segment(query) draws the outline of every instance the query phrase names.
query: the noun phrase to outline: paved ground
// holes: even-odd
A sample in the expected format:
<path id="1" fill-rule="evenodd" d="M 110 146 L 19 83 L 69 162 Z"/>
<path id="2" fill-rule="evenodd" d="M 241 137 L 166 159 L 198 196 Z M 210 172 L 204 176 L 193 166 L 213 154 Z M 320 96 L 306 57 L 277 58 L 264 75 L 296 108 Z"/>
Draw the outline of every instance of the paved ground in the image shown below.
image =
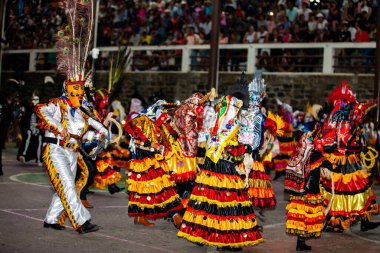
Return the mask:
<path id="1" fill-rule="evenodd" d="M 215 248 L 199 247 L 176 237 L 176 230 L 172 224 L 165 221 L 158 221 L 155 228 L 147 228 L 133 224 L 133 219 L 127 216 L 127 196 L 124 192 L 111 195 L 107 192 L 97 192 L 89 197 L 89 201 L 96 206 L 91 211 L 93 222 L 103 227 L 100 231 L 88 234 L 80 235 L 73 231 L 68 222 L 65 231 L 58 231 L 43 228 L 43 219 L 51 198 L 52 190 L 41 168 L 36 166 L 31 163 L 24 165 L 15 160 L 16 151 L 13 145 L 9 145 L 3 153 L 4 167 L 4 176 L 0 177 L 0 253 L 14 252 L 27 253 L 31 252 L 46 253 L 88 252 L 97 253 L 113 252 L 153 253 L 157 252 L 180 253 L 216 252 Z M 295 238 L 285 235 L 285 203 L 282 191 L 284 182 L 280 180 L 273 183 L 278 201 L 276 209 L 265 211 L 265 219 L 261 222 L 264 227 L 263 235 L 265 242 L 257 246 L 244 248 L 243 252 L 261 253 L 268 252 L 295 252 Z M 341 234 L 324 233 L 321 239 L 307 242 L 313 247 L 312 252 L 349 253 L 360 252 L 380 252 L 380 228 L 367 232 L 360 232 L 358 225 Z M 374 185 L 375 192 L 380 196 L 380 185 Z M 375 216 L 373 220 L 380 221 L 380 216 Z"/>

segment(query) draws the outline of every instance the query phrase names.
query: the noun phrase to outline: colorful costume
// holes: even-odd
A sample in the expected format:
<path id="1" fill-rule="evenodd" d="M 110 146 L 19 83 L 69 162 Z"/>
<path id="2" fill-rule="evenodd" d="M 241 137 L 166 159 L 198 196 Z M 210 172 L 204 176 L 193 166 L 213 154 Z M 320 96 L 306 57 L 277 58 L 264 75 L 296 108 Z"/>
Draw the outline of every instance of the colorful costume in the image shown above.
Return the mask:
<path id="1" fill-rule="evenodd" d="M 293 110 L 291 106 L 285 103 L 283 103 L 277 99 L 277 102 L 280 106 L 278 113 L 286 124 L 284 128 L 284 133 L 280 136 L 278 138 L 279 149 L 279 153 L 273 160 L 275 167 L 275 176 L 273 180 L 277 180 L 280 177 L 285 175 L 285 170 L 289 160 L 295 148 L 293 130 Z"/>
<path id="2" fill-rule="evenodd" d="M 41 160 L 42 138 L 42 134 L 39 128 L 38 129 L 37 116 L 34 110 L 30 113 L 26 113 L 25 117 L 27 122 L 26 121 L 27 128 L 24 134 L 22 134 L 22 143 L 19 149 L 18 156 L 18 160 L 24 163 L 30 160 L 35 159 L 36 163 L 40 166 L 42 165 Z M 32 95 L 32 103 L 33 109 L 39 102 L 39 97 L 36 95 Z M 22 125 L 21 121 L 19 125 Z"/>
<path id="3" fill-rule="evenodd" d="M 112 194 L 120 191 L 120 190 L 116 183 L 120 181 L 122 177 L 121 173 L 113 168 L 114 163 L 112 155 L 112 152 L 108 150 L 103 150 L 103 152 L 99 154 L 96 160 L 96 167 L 98 172 L 95 176 L 93 186 L 100 189 L 104 189 L 108 187 L 109 192 Z M 107 108 L 109 104 L 108 99 L 108 91 L 104 89 L 100 89 L 95 92 L 94 101 L 94 111 L 99 121 L 104 122 L 108 114 Z"/>
<path id="4" fill-rule="evenodd" d="M 64 229 L 59 223 L 62 213 L 66 214 L 75 230 L 80 233 L 92 232 L 98 230 L 98 226 L 90 223 L 91 216 L 78 197 L 74 178 L 77 168 L 78 153 L 83 137 L 91 125 L 101 136 L 108 136 L 108 131 L 102 124 L 85 113 L 80 109 L 84 96 L 84 85 L 91 85 L 89 78 L 92 72 L 85 72 L 86 61 L 90 45 L 93 22 L 93 4 L 91 0 L 85 1 L 68 0 L 63 4 L 67 14 L 68 24 L 63 31 L 59 31 L 57 44 L 58 52 L 57 57 L 58 71 L 66 75 L 67 79 L 64 84 L 64 96 L 50 100 L 48 104 L 40 104 L 36 106 L 36 112 L 40 120 L 40 127 L 45 130 L 45 143 L 43 149 L 43 160 L 47 168 L 48 176 L 56 192 L 53 197 L 45 218 L 44 226 L 59 230 Z"/>
<path id="5" fill-rule="evenodd" d="M 78 144 L 77 140 L 85 133 L 89 125 L 101 133 L 107 136 L 108 132 L 102 124 L 90 118 L 71 102 L 69 98 L 64 96 L 62 97 L 50 100 L 48 104 L 41 104 L 37 106 L 36 112 L 41 121 L 41 126 L 45 131 L 45 143 L 43 153 L 43 160 L 47 168 L 49 178 L 57 192 L 54 195 L 45 219 L 46 224 L 56 224 L 63 211 L 66 212 L 74 228 L 79 231 L 82 225 L 87 221 L 89 221 L 91 216 L 82 204 L 77 194 L 73 175 L 76 174 L 78 154 Z M 81 80 L 72 82 L 70 81 L 66 83 L 67 89 L 70 90 L 69 86 L 75 86 L 79 87 L 84 85 L 84 81 Z M 70 137 L 66 137 L 61 131 L 67 130 Z M 67 94 L 74 94 L 72 91 Z M 81 96 L 77 92 L 75 95 Z"/>
<path id="6" fill-rule="evenodd" d="M 128 215 L 135 218 L 135 224 L 139 223 L 148 226 L 154 226 L 146 219 L 156 219 L 168 217 L 172 218 L 177 217 L 177 212 L 182 209 L 181 200 L 174 188 L 174 183 L 170 178 L 168 165 L 163 156 L 164 152 L 163 147 L 168 146 L 165 133 L 159 127 L 155 122 L 163 112 L 162 106 L 165 102 L 160 100 L 142 113 L 126 122 L 125 129 L 131 136 L 131 147 L 132 157 L 128 171 L 128 179 L 126 183 L 128 187 L 129 201 Z M 178 226 L 180 221 L 174 220 Z"/>
<path id="7" fill-rule="evenodd" d="M 242 102 L 231 96 L 227 96 L 220 99 L 215 106 L 216 119 L 210 133 L 206 149 L 206 156 L 204 164 L 200 166 L 200 170 L 196 178 L 194 187 L 189 200 L 188 206 L 185 212 L 178 236 L 186 239 L 194 243 L 221 248 L 236 249 L 246 246 L 258 244 L 263 241 L 257 223 L 253 205 L 249 197 L 245 183 L 240 174 L 243 172 L 236 166 L 241 162 L 245 149 L 243 145 L 239 145 L 237 138 L 239 127 L 237 118 Z"/>
<path id="8" fill-rule="evenodd" d="M 194 94 L 178 106 L 173 117 L 172 125 L 178 136 L 178 142 L 180 146 L 182 157 L 179 159 L 172 155 L 172 163 L 174 163 L 173 169 L 171 173 L 173 179 L 176 183 L 177 191 L 182 198 L 182 202 L 186 208 L 186 205 L 193 187 L 197 171 L 198 132 L 202 126 L 204 107 L 204 103 L 209 98 L 199 93 Z M 170 166 L 169 160 L 168 162 Z"/>
<path id="9" fill-rule="evenodd" d="M 265 88 L 264 79 L 263 79 L 257 77 L 249 84 L 248 89 L 250 96 L 249 108 L 247 110 L 243 110 L 239 119 L 240 126 L 239 135 L 239 143 L 247 145 L 247 154 L 253 157 L 252 167 L 248 169 L 250 171 L 248 179 L 249 185 L 248 191 L 254 205 L 257 208 L 263 209 L 275 206 L 276 202 L 274 193 L 269 175 L 265 173 L 265 169 L 261 157 L 270 151 L 277 129 L 276 122 L 269 118 L 264 116 L 261 110 L 261 103 L 265 96 Z"/>
<path id="10" fill-rule="evenodd" d="M 320 134 L 316 137 L 315 144 L 315 148 L 323 154 L 324 160 L 322 166 L 330 170 L 334 180 L 335 190 L 335 198 L 331 200 L 332 196 L 332 185 L 330 181 L 323 177 L 321 181 L 322 186 L 321 191 L 325 199 L 326 204 L 332 201 L 331 208 L 327 216 L 328 222 L 328 230 L 341 231 L 349 227 L 356 222 L 361 220 L 361 230 L 365 231 L 377 226 L 369 221 L 371 215 L 379 212 L 373 191 L 371 187 L 370 171 L 375 163 L 377 156 L 377 152 L 372 149 L 368 149 L 363 145 L 362 124 L 364 119 L 368 111 L 374 106 L 375 102 L 370 102 L 362 104 L 357 101 L 355 95 L 347 84 L 344 82 L 336 88 L 329 96 L 328 102 L 333 108 L 331 112 L 324 121 Z"/>
<path id="11" fill-rule="evenodd" d="M 323 203 L 323 197 L 319 190 L 320 172 L 320 167 L 322 160 L 322 156 L 319 151 L 314 151 L 313 137 L 316 133 L 317 128 L 314 133 L 308 132 L 303 134 L 290 160 L 286 170 L 285 181 L 285 189 L 290 195 L 290 202 L 286 207 L 287 212 L 286 233 L 298 237 L 296 250 L 311 250 L 311 246 L 306 245 L 305 240 L 307 239 L 320 237 L 325 217 Z"/>

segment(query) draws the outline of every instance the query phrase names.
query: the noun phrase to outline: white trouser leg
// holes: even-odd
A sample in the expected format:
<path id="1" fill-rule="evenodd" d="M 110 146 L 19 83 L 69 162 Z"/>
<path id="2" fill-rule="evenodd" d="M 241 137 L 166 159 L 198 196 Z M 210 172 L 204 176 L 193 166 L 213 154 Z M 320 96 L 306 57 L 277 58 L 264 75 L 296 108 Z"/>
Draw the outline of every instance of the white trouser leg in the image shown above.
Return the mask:
<path id="1" fill-rule="evenodd" d="M 40 133 L 38 136 L 38 141 L 37 156 L 37 162 L 38 164 L 41 163 L 41 154 L 42 140 L 42 136 Z"/>
<path id="2" fill-rule="evenodd" d="M 47 144 L 49 150 L 44 150 L 44 161 L 48 170 L 49 177 L 56 191 L 54 195 L 45 218 L 46 223 L 53 224 L 58 223 L 59 218 L 63 211 L 65 210 L 75 230 L 78 226 L 82 225 L 91 218 L 90 214 L 86 208 L 84 207 L 79 198 L 75 187 L 75 177 L 77 165 L 77 161 L 78 153 L 54 144 Z"/>
<path id="3" fill-rule="evenodd" d="M 24 156 L 26 156 L 26 153 L 30 144 L 31 136 L 31 132 L 29 129 L 27 132 L 27 136 L 28 136 L 26 140 L 24 150 L 22 154 Z"/>

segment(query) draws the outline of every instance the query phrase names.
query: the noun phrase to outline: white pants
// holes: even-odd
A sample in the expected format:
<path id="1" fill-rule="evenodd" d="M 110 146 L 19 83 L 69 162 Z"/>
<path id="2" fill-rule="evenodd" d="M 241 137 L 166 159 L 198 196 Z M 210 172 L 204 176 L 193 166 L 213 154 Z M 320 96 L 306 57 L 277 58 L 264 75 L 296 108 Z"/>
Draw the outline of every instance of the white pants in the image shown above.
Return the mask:
<path id="1" fill-rule="evenodd" d="M 47 167 L 49 178 L 56 192 L 53 197 L 45 218 L 45 222 L 52 224 L 56 224 L 64 211 L 65 211 L 75 230 L 91 218 L 89 211 L 85 208 L 77 194 L 77 191 L 75 185 L 75 178 L 77 167 L 77 163 L 78 153 L 55 144 L 47 144 L 44 150 L 43 159 Z"/>

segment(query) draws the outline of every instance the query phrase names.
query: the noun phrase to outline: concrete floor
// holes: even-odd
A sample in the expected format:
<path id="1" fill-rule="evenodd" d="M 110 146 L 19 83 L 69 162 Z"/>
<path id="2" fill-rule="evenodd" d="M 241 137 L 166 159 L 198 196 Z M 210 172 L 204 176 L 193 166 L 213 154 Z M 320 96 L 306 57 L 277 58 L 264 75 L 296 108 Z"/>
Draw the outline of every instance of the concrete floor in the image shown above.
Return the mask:
<path id="1" fill-rule="evenodd" d="M 66 223 L 67 230 L 59 231 L 43 228 L 43 220 L 53 192 L 46 180 L 41 180 L 43 171 L 42 167 L 38 167 L 32 162 L 22 164 L 15 160 L 16 152 L 15 144 L 10 144 L 3 152 L 4 176 L 0 177 L 0 252 L 5 253 L 15 252 L 26 253 L 31 252 L 46 253 L 89 252 L 96 253 L 113 252 L 137 252 L 152 253 L 159 252 L 176 253 L 182 252 L 187 253 L 216 252 L 216 248 L 199 247 L 177 237 L 176 230 L 172 224 L 162 220 L 156 222 L 156 227 L 150 228 L 133 225 L 133 219 L 127 216 L 127 196 L 124 192 L 111 195 L 107 192 L 97 192 L 89 196 L 89 200 L 96 208 L 90 209 L 93 223 L 100 225 L 102 229 L 97 232 L 80 235 L 71 229 L 70 223 Z M 285 235 L 285 208 L 286 202 L 283 195 L 283 179 L 273 182 L 278 202 L 275 209 L 265 211 L 265 216 L 261 223 L 264 227 L 263 235 L 265 242 L 256 246 L 244 248 L 243 252 L 261 253 L 268 252 L 295 252 L 296 238 Z M 313 248 L 312 252 L 348 253 L 361 252 L 380 252 L 380 227 L 374 230 L 366 232 L 360 232 L 359 226 L 357 225 L 342 233 L 324 233 L 320 239 L 307 241 Z M 380 196 L 380 185 L 373 185 L 377 196 Z M 380 221 L 380 216 L 374 216 L 374 221 Z"/>

